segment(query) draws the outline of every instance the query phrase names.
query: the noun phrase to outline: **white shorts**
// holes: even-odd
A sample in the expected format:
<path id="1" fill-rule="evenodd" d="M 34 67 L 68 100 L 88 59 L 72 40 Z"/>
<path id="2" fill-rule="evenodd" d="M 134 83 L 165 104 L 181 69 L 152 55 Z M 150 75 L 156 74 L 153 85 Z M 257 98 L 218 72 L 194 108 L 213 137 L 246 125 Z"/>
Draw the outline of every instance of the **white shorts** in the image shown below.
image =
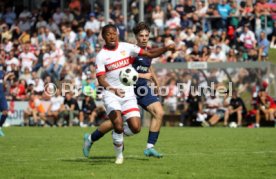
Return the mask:
<path id="1" fill-rule="evenodd" d="M 140 117 L 140 113 L 137 102 L 136 96 L 130 96 L 122 98 L 119 97 L 112 93 L 113 94 L 107 93 L 104 94 L 103 99 L 104 105 L 108 116 L 111 111 L 117 110 L 121 111 L 123 120 L 125 121 L 130 118 L 133 117 Z"/>

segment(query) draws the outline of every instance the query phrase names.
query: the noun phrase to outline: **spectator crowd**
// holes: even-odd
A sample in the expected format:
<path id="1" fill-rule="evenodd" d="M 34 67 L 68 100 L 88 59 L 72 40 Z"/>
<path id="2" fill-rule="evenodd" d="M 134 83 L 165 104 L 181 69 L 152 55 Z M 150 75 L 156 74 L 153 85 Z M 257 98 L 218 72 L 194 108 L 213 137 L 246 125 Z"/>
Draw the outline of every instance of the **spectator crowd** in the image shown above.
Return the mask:
<path id="1" fill-rule="evenodd" d="M 11 2 L 3 3 L 0 9 L 0 59 L 5 65 L 5 71 L 12 74 L 5 85 L 6 98 L 11 101 L 30 101 L 29 106 L 24 115 L 27 122 L 30 115 L 35 123 L 40 119 L 52 118 L 55 125 L 65 125 L 58 119 L 68 118 L 68 126 L 77 115 L 80 125 L 84 126 L 83 120 L 89 116 L 89 122 L 93 123 L 97 117 L 102 112 L 102 108 L 95 105 L 94 100 L 100 100 L 101 96 L 96 93 L 97 82 L 95 74 L 95 56 L 102 46 L 103 42 L 100 32 L 102 27 L 106 25 L 103 14 L 103 2 L 96 0 L 94 5 L 93 11 L 89 9 L 90 5 L 86 1 L 72 0 L 67 4 L 67 8 L 62 9 L 55 1 L 45 0 L 35 8 L 17 7 Z M 158 6 L 155 1 L 146 0 L 145 5 L 145 20 L 151 27 L 152 31 L 150 39 L 151 48 L 163 46 L 168 40 L 172 40 L 176 43 L 177 49 L 174 53 L 167 53 L 159 58 L 153 60 L 153 63 L 196 62 L 227 62 L 250 61 L 264 61 L 268 59 L 269 49 L 276 47 L 276 15 L 276 1 L 268 2 L 264 0 L 255 1 L 251 0 L 244 1 L 240 0 L 207 0 L 203 1 L 181 0 L 173 7 L 172 2 L 163 0 Z M 115 24 L 118 28 L 120 40 L 135 43 L 131 30 L 139 20 L 139 0 L 130 0 L 128 6 L 127 27 L 124 23 L 121 0 L 111 1 L 109 23 Z M 89 98 L 82 96 L 76 99 L 83 99 L 83 104 L 80 108 L 72 94 L 50 96 L 45 93 L 44 88 L 49 82 L 60 86 L 60 82 L 68 82 L 76 86 L 82 86 L 82 90 L 90 94 Z M 262 77 L 252 85 L 248 79 L 251 74 L 249 69 L 242 69 L 237 72 L 234 81 L 241 86 L 238 93 L 252 89 L 263 81 Z M 194 75 L 187 75 L 187 70 L 182 76 L 169 72 L 166 78 L 160 78 L 161 83 L 170 87 L 175 83 L 200 76 L 197 72 L 188 72 Z M 165 99 L 164 103 L 169 104 L 171 111 L 175 111 L 175 106 L 182 99 L 177 97 L 177 99 Z M 220 81 L 224 81 L 216 78 L 221 70 L 215 70 L 207 73 L 210 78 Z M 50 106 L 46 110 L 40 101 L 50 101 Z M 239 108 L 236 112 L 239 119 L 244 111 Z M 267 118 L 272 119 L 272 111 Z M 235 109 L 230 109 L 229 116 Z M 186 118 L 183 113 L 182 119 Z M 178 76 L 184 77 L 180 80 Z"/>

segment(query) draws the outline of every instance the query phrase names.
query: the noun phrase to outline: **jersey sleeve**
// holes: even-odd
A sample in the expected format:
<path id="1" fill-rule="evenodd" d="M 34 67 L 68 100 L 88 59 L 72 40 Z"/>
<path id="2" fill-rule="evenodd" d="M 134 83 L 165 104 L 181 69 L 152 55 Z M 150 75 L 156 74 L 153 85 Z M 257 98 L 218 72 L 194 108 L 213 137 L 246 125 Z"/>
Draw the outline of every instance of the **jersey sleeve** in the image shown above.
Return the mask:
<path id="1" fill-rule="evenodd" d="M 127 48 L 130 52 L 130 55 L 133 57 L 137 57 L 137 56 L 142 54 L 143 49 L 138 46 L 134 44 L 127 44 Z"/>
<path id="2" fill-rule="evenodd" d="M 105 74 L 106 72 L 103 57 L 102 59 L 99 53 L 96 57 L 96 75 L 97 77 Z"/>

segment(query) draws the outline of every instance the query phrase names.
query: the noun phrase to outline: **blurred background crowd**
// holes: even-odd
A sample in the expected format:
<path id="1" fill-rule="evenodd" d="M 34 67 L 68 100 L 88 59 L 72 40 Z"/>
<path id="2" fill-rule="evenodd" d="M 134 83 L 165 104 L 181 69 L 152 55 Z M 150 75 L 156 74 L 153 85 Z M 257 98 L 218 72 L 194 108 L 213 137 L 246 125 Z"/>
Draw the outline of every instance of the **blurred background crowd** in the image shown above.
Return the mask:
<path id="1" fill-rule="evenodd" d="M 66 116 L 70 119 L 68 125 L 76 117 L 81 126 L 85 126 L 83 120 L 89 116 L 89 123 L 93 124 L 98 115 L 105 119 L 102 107 L 97 107 L 94 101 L 101 101 L 101 95 L 96 93 L 97 82 L 95 74 L 95 56 L 104 43 L 100 33 L 101 29 L 106 23 L 104 17 L 104 1 L 95 0 L 92 12 L 90 1 L 70 0 L 62 9 L 59 1 L 51 0 L 45 0 L 31 7 L 17 6 L 11 1 L 1 1 L 0 16 L 0 59 L 5 65 L 5 71 L 13 73 L 5 85 L 6 98 L 11 101 L 29 101 L 29 108 L 25 112 L 26 124 L 28 124 L 28 117 L 32 116 L 35 124 L 39 119 L 54 118 L 55 125 L 61 117 Z M 163 46 L 167 40 L 173 40 L 176 44 L 178 50 L 173 53 L 169 52 L 153 60 L 153 64 L 180 62 L 237 62 L 264 61 L 268 59 L 269 49 L 276 47 L 275 41 L 276 33 L 276 1 L 230 0 L 178 0 L 174 7 L 172 1 L 162 0 L 157 6 L 156 1 L 145 0 L 145 20 L 150 26 L 152 30 L 149 45 L 153 48 Z M 267 111 L 262 111 L 259 98 L 268 87 L 270 80 L 274 78 L 273 74 L 268 73 L 266 69 L 242 69 L 187 70 L 173 71 L 158 68 L 157 73 L 161 85 L 165 85 L 172 89 L 170 94 L 163 99 L 164 105 L 168 112 L 181 114 L 181 120 L 180 125 L 184 125 L 189 104 L 191 100 L 189 94 L 184 94 L 184 98 L 173 94 L 173 88 L 180 82 L 189 82 L 190 86 L 207 86 L 213 81 L 217 87 L 229 81 L 233 82 L 237 95 L 246 94 L 252 96 L 246 98 L 246 104 L 242 109 L 242 113 L 245 114 L 245 107 L 253 107 L 255 117 L 259 110 L 263 112 L 265 119 L 273 121 L 275 113 L 272 101 L 264 100 Z M 132 33 L 132 29 L 139 20 L 139 0 L 128 0 L 128 22 L 125 26 L 121 1 L 113 0 L 110 6 L 110 18 L 108 23 L 114 23 L 118 28 L 120 40 L 135 43 L 135 39 Z M 81 87 L 84 92 L 89 93 L 89 97 L 80 96 L 76 98 L 69 93 L 62 97 L 59 92 L 54 96 L 45 95 L 44 87 L 52 88 L 46 84 L 53 83 L 59 86 L 61 82 L 67 82 Z M 228 118 L 224 109 L 223 116 L 219 110 L 209 114 L 198 109 L 203 116 L 195 117 L 205 119 L 204 113 L 211 117 L 211 122 L 205 125 L 212 125 L 212 115 L 217 114 L 219 118 Z M 223 107 L 227 110 L 231 103 L 226 106 L 221 99 L 221 104 L 215 104 L 211 109 Z M 49 101 L 50 106 L 46 108 L 40 101 Z M 208 99 L 204 99 L 203 106 L 208 107 Z M 83 100 L 83 105 L 79 106 L 76 100 Z M 236 109 L 237 118 L 240 118 L 240 112 Z M 229 116 L 233 111 L 229 110 Z M 258 98 L 256 103 L 254 98 Z"/>

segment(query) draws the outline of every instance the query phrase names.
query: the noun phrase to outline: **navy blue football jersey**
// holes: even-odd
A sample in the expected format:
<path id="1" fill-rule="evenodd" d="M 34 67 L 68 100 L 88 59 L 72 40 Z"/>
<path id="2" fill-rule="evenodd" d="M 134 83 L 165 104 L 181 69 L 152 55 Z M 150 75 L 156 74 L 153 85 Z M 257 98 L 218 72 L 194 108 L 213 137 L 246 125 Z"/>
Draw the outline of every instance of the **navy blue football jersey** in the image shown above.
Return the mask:
<path id="1" fill-rule="evenodd" d="M 133 66 L 132 64 L 133 68 L 135 68 L 138 73 L 148 73 L 150 68 L 152 59 L 144 57 L 137 56 L 134 61 Z M 135 85 L 138 86 L 146 86 L 147 84 L 147 79 L 139 78 Z"/>

